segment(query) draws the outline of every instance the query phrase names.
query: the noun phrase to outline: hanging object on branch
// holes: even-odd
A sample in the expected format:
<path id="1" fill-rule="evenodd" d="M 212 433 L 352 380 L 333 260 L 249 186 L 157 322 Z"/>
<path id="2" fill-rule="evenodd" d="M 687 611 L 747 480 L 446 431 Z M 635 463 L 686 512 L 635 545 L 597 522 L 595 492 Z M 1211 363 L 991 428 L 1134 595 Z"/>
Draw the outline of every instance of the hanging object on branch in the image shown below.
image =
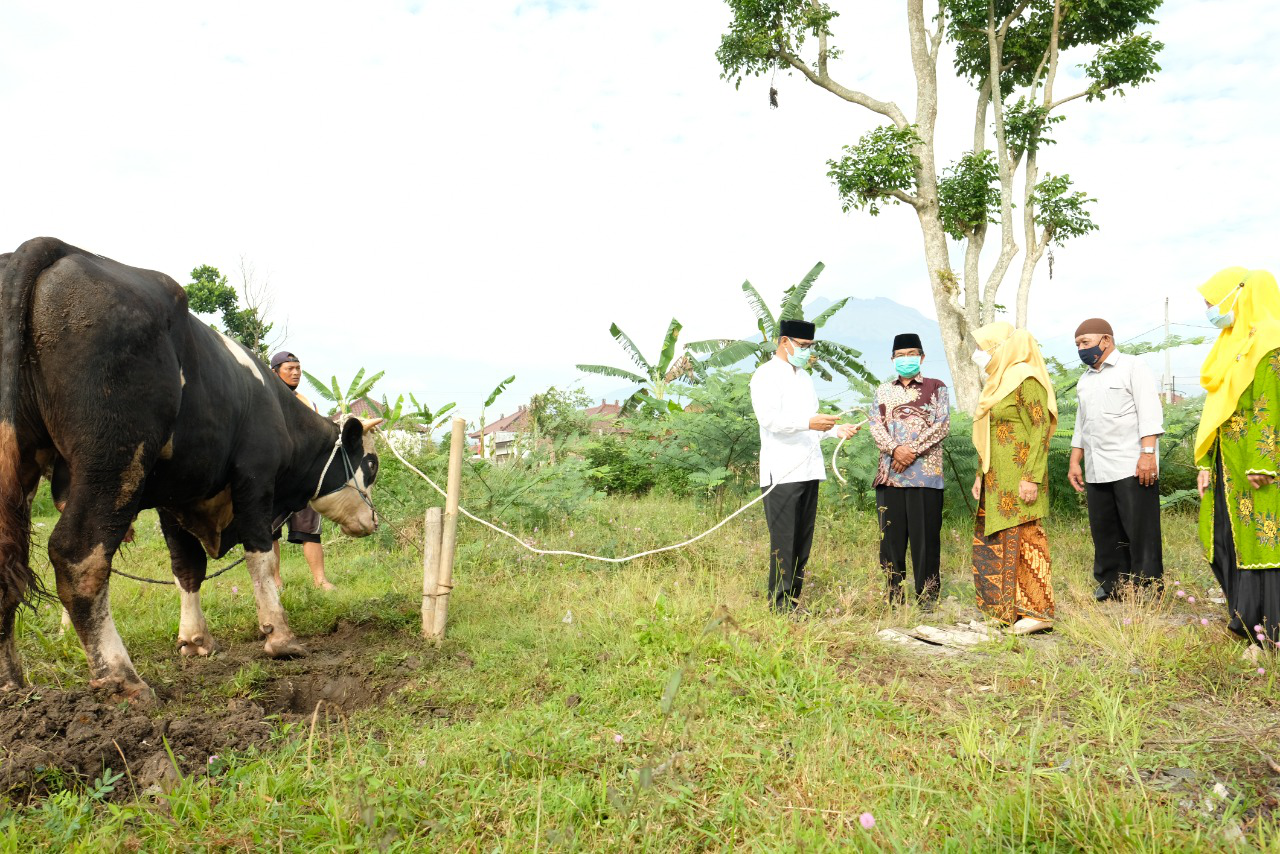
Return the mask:
<path id="1" fill-rule="evenodd" d="M 769 88 L 769 102 L 770 108 L 775 109 L 779 107 L 778 98 L 778 90 L 772 86 Z"/>

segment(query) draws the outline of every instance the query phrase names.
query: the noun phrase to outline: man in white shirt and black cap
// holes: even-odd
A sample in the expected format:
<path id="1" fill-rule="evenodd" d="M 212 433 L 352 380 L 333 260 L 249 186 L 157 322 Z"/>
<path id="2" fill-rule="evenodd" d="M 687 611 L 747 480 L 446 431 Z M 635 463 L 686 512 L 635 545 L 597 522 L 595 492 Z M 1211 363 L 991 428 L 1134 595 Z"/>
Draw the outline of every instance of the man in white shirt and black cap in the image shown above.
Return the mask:
<path id="1" fill-rule="evenodd" d="M 819 401 L 807 368 L 811 360 L 816 329 L 813 323 L 801 320 L 783 320 L 780 325 L 780 337 L 774 357 L 756 370 L 750 382 L 752 405 L 760 426 L 760 456 L 761 488 L 767 491 L 763 502 L 771 540 L 768 584 L 770 607 L 778 611 L 794 611 L 800 596 L 814 531 L 819 485 L 825 478 L 825 461 L 819 444 L 824 437 L 851 438 L 862 425 L 837 425 L 838 416 L 819 414 Z"/>
<path id="2" fill-rule="evenodd" d="M 1141 359 L 1117 351 L 1111 325 L 1100 317 L 1084 321 L 1077 330 L 1075 339 L 1081 361 L 1088 367 L 1077 384 L 1078 405 L 1068 477 L 1076 491 L 1086 493 L 1091 532 L 1095 550 L 1093 573 L 1097 584 L 1095 599 L 1102 602 L 1119 594 L 1121 584 L 1160 586 L 1163 574 L 1158 473 L 1158 439 L 1163 432 L 1163 413 L 1155 376 Z"/>

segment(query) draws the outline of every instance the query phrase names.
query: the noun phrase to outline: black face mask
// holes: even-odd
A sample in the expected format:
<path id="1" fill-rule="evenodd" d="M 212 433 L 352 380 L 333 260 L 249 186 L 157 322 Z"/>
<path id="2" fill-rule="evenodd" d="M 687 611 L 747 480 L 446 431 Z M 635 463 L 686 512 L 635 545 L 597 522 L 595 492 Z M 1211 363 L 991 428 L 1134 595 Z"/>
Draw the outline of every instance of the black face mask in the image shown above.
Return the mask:
<path id="1" fill-rule="evenodd" d="M 1078 350 L 1078 354 L 1081 361 L 1087 366 L 1092 368 L 1099 362 L 1103 349 L 1100 345 L 1088 348 Z"/>

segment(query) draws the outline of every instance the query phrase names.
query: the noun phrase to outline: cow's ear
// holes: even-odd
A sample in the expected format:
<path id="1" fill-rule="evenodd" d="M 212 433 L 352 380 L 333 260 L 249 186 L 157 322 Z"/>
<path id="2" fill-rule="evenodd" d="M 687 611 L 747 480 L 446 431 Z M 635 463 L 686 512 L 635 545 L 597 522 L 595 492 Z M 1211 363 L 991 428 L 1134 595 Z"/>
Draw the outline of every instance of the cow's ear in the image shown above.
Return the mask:
<path id="1" fill-rule="evenodd" d="M 365 432 L 367 432 L 377 427 L 385 421 L 385 419 L 380 417 L 380 418 L 369 419 L 361 418 L 360 421 Z"/>
<path id="2" fill-rule="evenodd" d="M 344 448 L 353 461 L 362 458 L 364 454 L 363 437 L 364 429 L 359 418 L 350 417 L 343 422 L 341 428 L 341 441 Z"/>

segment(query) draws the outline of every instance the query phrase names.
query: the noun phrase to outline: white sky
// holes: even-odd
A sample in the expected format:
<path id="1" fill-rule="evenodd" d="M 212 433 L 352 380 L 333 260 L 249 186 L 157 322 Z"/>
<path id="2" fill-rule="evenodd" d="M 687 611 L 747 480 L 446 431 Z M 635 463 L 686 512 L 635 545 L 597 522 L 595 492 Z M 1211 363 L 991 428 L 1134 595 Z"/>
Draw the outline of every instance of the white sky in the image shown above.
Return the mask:
<path id="1" fill-rule="evenodd" d="M 824 163 L 878 121 L 796 77 L 778 76 L 781 109 L 767 109 L 768 80 L 748 80 L 739 91 L 720 79 L 714 53 L 729 13 L 714 0 L 544 0 L 532 2 L 137 2 L 126 4 L 10 1 L 0 9 L 0 89 L 7 163 L 0 247 L 46 233 L 129 264 L 161 270 L 184 284 L 199 263 L 234 273 L 243 254 L 273 286 L 276 322 L 311 373 L 348 379 L 360 366 L 388 371 L 377 392 L 411 392 L 434 405 L 455 399 L 470 418 L 495 382 L 514 372 L 518 382 L 494 407 L 505 412 L 549 384 L 574 383 L 576 362 L 626 363 L 606 329 L 615 320 L 653 357 L 672 314 L 685 324 L 683 340 L 747 335 L 755 325 L 737 287 L 748 277 L 772 300 L 819 259 L 828 266 L 815 294 L 893 297 L 933 317 L 916 220 L 906 208 L 890 208 L 877 218 L 841 212 Z M 1224 265 L 1276 268 L 1278 87 L 1280 16 L 1266 0 L 1167 0 L 1154 33 L 1167 44 L 1157 82 L 1101 104 L 1072 103 L 1041 163 L 1096 196 L 1099 231 L 1058 251 L 1052 284 L 1042 261 L 1030 325 L 1046 344 L 1066 339 L 1082 317 L 1108 314 L 1122 340 L 1159 324 L 1167 294 L 1176 321 L 1202 317 L 1195 286 Z M 831 72 L 845 84 L 915 109 L 902 3 L 837 3 L 836 44 L 847 52 Z M 949 163 L 971 137 L 972 97 L 944 63 L 939 158 Z M 1195 374 L 1199 361 L 1189 353 L 1174 363 L 1178 375 Z M 596 379 L 587 389 L 611 394 L 619 383 Z M 1002 301 L 1013 303 L 1014 273 Z"/>

